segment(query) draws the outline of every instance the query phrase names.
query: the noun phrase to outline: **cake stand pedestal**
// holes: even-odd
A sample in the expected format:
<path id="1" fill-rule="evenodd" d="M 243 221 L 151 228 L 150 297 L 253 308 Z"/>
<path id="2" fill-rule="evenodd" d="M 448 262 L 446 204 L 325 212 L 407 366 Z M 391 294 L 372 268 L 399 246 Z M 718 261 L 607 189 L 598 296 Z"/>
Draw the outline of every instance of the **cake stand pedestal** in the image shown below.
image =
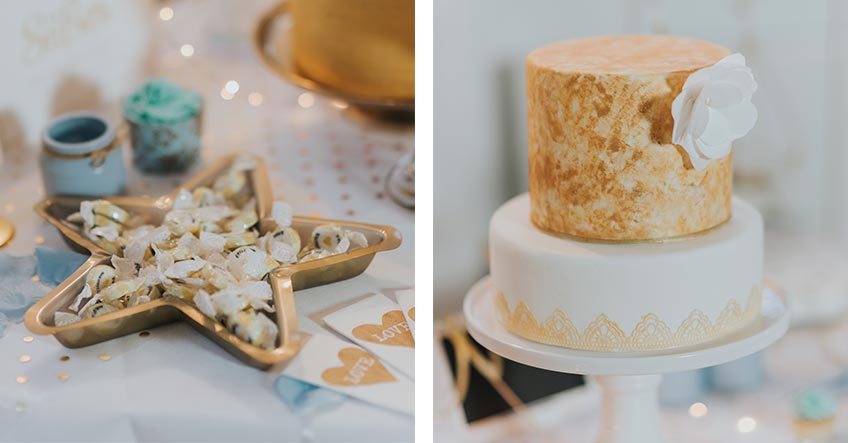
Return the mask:
<path id="1" fill-rule="evenodd" d="M 495 302 L 497 292 L 488 276 L 471 288 L 464 301 L 464 312 L 469 333 L 481 345 L 506 358 L 531 366 L 558 372 L 591 375 L 597 380 L 602 392 L 602 412 L 597 443 L 656 443 L 664 441 L 660 430 L 657 392 L 662 374 L 708 367 L 732 361 L 764 349 L 785 334 L 790 323 L 786 300 L 766 288 L 763 294 L 763 302 L 760 316 L 749 326 L 727 337 L 699 345 L 671 350 L 632 352 L 602 352 L 577 350 L 541 344 L 521 338 L 508 332 L 499 320 Z"/>

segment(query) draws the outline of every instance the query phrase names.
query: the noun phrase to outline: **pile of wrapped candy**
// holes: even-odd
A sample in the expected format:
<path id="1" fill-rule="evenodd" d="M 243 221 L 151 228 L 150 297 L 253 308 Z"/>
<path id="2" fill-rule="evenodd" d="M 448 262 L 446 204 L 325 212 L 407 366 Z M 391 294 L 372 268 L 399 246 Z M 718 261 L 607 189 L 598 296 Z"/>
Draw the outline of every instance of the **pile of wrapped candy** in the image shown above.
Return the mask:
<path id="1" fill-rule="evenodd" d="M 144 303 L 162 297 L 174 297 L 193 303 L 207 316 L 220 322 L 240 338 L 251 344 L 267 349 L 275 348 L 278 331 L 276 324 L 265 313 L 274 313 L 271 288 L 265 278 L 276 267 L 310 261 L 369 246 L 362 232 L 345 230 L 335 224 L 315 227 L 307 244 L 302 244 L 299 234 L 292 226 L 292 209 L 282 201 L 274 202 L 272 209 L 275 228 L 260 236 L 257 231 L 258 217 L 247 181 L 247 173 L 256 165 L 249 159 L 238 159 L 228 172 L 215 180 L 212 187 L 197 187 L 192 193 L 182 188 L 160 226 L 146 224 L 123 209 L 105 200 L 83 201 L 78 212 L 68 217 L 68 221 L 82 225 L 82 233 L 99 246 L 112 254 L 111 265 L 98 265 L 88 272 L 84 287 L 67 309 L 56 312 L 53 322 L 59 327 Z"/>

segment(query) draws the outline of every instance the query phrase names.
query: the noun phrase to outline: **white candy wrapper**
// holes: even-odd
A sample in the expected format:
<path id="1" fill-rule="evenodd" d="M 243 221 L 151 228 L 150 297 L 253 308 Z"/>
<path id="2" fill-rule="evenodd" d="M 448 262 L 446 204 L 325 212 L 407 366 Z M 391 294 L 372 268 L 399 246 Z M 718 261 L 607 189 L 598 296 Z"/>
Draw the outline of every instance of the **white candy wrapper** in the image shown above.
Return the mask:
<path id="1" fill-rule="evenodd" d="M 414 384 L 383 363 L 374 355 L 353 344 L 325 334 L 319 334 L 309 338 L 295 357 L 287 365 L 281 374 L 309 383 L 340 392 L 375 405 L 410 415 L 414 415 Z"/>
<path id="2" fill-rule="evenodd" d="M 293 215 L 293 211 L 290 205 L 284 202 L 280 201 L 274 201 L 272 208 L 272 216 L 279 228 L 287 227 L 291 226 Z"/>
<path id="3" fill-rule="evenodd" d="M 333 329 L 373 353 L 411 379 L 414 379 L 414 338 L 400 306 L 381 294 L 375 294 L 354 304 L 341 309 L 325 317 L 324 321 Z"/>
<path id="4" fill-rule="evenodd" d="M 401 308 L 409 326 L 412 334 L 415 335 L 415 293 L 413 289 L 397 291 L 396 296 L 397 301 Z"/>

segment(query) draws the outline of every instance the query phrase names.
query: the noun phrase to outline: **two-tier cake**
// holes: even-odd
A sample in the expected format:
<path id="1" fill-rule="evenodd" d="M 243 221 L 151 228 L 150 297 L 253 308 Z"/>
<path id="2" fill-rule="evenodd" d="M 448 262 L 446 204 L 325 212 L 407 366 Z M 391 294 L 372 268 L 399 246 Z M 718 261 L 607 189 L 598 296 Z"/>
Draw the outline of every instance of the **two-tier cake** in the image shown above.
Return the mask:
<path id="1" fill-rule="evenodd" d="M 655 350 L 696 344 L 727 335 L 750 323 L 759 313 L 761 300 L 763 237 L 762 219 L 755 208 L 732 195 L 732 141 L 745 135 L 753 127 L 757 113 L 750 100 L 757 86 L 744 58 L 712 43 L 677 37 L 644 35 L 591 38 L 551 44 L 533 51 L 527 59 L 527 91 L 529 126 L 529 193 L 509 201 L 494 214 L 490 227 L 491 274 L 499 294 L 497 300 L 502 322 L 512 333 L 539 342 L 571 348 L 606 351 Z"/>

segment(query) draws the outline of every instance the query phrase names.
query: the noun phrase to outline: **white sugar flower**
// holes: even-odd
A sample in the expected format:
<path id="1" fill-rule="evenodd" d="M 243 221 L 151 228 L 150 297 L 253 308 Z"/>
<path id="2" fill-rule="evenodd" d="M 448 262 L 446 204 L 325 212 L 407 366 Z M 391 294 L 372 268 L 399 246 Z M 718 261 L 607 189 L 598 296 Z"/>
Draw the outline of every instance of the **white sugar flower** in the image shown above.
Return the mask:
<path id="1" fill-rule="evenodd" d="M 681 92 L 672 102 L 672 115 L 674 119 L 672 142 L 684 148 L 688 154 L 693 167 L 698 170 L 704 169 L 712 160 L 726 157 L 731 151 L 732 141 L 745 136 L 753 127 L 757 119 L 757 109 L 751 102 L 751 98 L 757 87 L 750 68 L 746 66 L 744 57 L 740 54 L 733 54 L 720 60 L 716 64 L 701 69 L 691 74 L 684 84 Z"/>

